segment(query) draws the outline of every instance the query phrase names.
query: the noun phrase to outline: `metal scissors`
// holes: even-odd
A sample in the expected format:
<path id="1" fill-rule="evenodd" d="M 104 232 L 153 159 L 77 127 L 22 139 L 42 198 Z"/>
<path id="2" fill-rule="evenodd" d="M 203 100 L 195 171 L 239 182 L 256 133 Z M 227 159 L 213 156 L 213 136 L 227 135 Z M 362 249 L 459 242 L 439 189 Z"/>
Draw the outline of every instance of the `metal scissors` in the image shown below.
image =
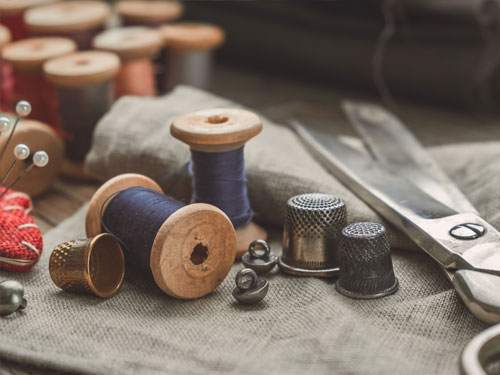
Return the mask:
<path id="1" fill-rule="evenodd" d="M 334 135 L 319 131 L 295 121 L 291 124 L 308 150 L 324 167 L 383 217 L 409 236 L 414 243 L 438 262 L 469 310 L 479 319 L 490 324 L 500 322 L 500 232 L 478 215 L 474 207 L 447 176 L 398 118 L 380 106 L 362 103 L 344 102 L 343 108 L 350 122 L 362 137 L 371 157 L 339 141 Z"/>

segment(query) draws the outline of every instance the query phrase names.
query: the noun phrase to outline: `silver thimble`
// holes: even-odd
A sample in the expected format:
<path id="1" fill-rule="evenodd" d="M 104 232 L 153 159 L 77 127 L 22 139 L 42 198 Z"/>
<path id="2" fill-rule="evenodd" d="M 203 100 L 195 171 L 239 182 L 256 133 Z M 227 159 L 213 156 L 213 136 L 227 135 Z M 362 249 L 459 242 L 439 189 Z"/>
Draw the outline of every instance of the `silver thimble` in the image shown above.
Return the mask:
<path id="1" fill-rule="evenodd" d="M 335 288 L 344 295 L 349 297 L 366 299 L 382 297 L 395 292 L 398 288 L 398 281 L 394 274 L 389 242 L 385 228 L 381 224 L 368 222 L 350 224 L 342 230 L 342 238 L 340 242 L 339 261 L 340 272 Z"/>
<path id="2" fill-rule="evenodd" d="M 280 268 L 286 273 L 293 275 L 302 276 L 331 277 L 338 274 L 338 245 L 342 228 L 346 225 L 346 210 L 344 201 L 329 194 L 311 193 L 295 196 L 288 200 L 285 219 L 282 255 L 279 259 Z"/>

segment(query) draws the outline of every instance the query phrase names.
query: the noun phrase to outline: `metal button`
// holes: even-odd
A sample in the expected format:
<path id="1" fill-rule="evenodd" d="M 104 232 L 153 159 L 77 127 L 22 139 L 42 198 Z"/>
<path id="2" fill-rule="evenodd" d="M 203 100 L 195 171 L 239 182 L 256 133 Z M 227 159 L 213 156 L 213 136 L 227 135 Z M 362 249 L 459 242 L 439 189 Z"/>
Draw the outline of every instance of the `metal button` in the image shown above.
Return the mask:
<path id="1" fill-rule="evenodd" d="M 242 303 L 250 305 L 256 304 L 263 300 L 268 291 L 269 283 L 265 278 L 258 278 L 257 274 L 254 270 L 247 268 L 244 269 L 240 270 L 236 276 L 236 286 L 233 290 L 232 294 L 236 300 Z"/>
<path id="2" fill-rule="evenodd" d="M 463 223 L 465 224 L 460 224 L 453 227 L 449 232 L 451 236 L 457 239 L 466 240 L 471 240 L 476 239 L 482 236 L 487 231 L 482 225 L 473 223 Z"/>
<path id="3" fill-rule="evenodd" d="M 271 253 L 269 244 L 263 240 L 256 240 L 251 243 L 249 247 L 249 251 L 242 256 L 242 261 L 246 268 L 251 268 L 259 274 L 263 274 L 268 272 L 272 270 L 278 261 L 278 257 L 273 253 Z M 258 252 L 255 250 L 259 246 L 262 250 Z"/>

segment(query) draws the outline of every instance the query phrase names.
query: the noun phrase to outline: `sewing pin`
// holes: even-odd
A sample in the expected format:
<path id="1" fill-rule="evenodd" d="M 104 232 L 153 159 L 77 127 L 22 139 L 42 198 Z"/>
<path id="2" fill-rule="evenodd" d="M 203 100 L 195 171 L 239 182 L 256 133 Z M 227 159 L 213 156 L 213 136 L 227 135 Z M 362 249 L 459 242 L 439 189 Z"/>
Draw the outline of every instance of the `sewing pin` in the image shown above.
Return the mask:
<path id="1" fill-rule="evenodd" d="M 18 144 L 14 149 L 14 154 L 15 158 L 14 160 L 9 167 L 5 175 L 2 179 L 0 183 L 3 186 L 15 165 L 18 160 L 24 160 L 29 157 L 30 153 L 30 150 L 28 146 L 24 144 Z"/>
<path id="2" fill-rule="evenodd" d="M 9 143 L 21 118 L 28 116 L 31 112 L 31 106 L 29 102 L 24 100 L 20 100 L 16 105 L 16 112 L 18 116 L 11 131 L 7 140 L 3 148 L 0 153 L 0 160 L 2 159 Z M 10 126 L 10 122 L 7 117 L 2 117 L 2 120 L 0 122 L 0 129 L 4 127 L 7 131 Z M 7 119 L 9 125 L 6 125 L 5 119 Z"/>
<path id="3" fill-rule="evenodd" d="M 9 186 L 5 187 L 3 192 L 0 195 L 0 199 L 5 195 L 8 190 L 12 188 L 15 184 L 29 173 L 35 166 L 40 168 L 44 167 L 48 164 L 49 160 L 48 154 L 45 151 L 41 150 L 33 153 L 32 163 L 12 182 Z"/>

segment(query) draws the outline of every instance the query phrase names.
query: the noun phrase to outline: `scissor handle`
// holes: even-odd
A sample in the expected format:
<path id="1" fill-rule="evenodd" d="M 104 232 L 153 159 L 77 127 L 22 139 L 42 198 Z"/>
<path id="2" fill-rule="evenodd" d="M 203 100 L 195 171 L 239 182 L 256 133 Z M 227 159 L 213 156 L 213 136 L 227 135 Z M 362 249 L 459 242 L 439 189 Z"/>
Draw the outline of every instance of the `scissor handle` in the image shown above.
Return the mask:
<path id="1" fill-rule="evenodd" d="M 466 346 L 462 353 L 460 361 L 461 371 L 463 375 L 488 375 L 485 369 L 487 365 L 500 358 L 500 323 L 485 330 L 473 338 Z"/>

